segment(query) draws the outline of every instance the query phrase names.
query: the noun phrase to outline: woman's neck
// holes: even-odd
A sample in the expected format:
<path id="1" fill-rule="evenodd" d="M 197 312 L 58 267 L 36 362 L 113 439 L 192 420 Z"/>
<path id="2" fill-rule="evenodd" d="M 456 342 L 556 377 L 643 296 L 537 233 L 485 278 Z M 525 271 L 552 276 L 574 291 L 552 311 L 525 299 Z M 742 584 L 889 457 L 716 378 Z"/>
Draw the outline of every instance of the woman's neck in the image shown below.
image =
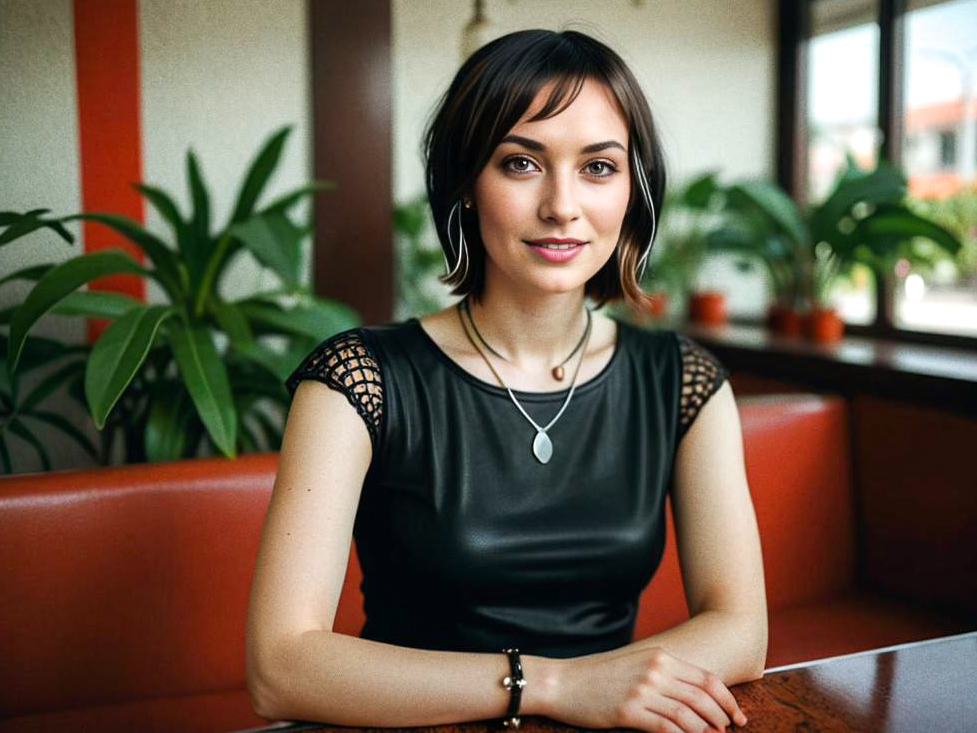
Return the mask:
<path id="1" fill-rule="evenodd" d="M 583 288 L 567 293 L 537 293 L 521 297 L 508 293 L 504 297 L 487 289 L 478 303 L 469 297 L 468 305 L 479 333 L 490 346 L 516 367 L 534 370 L 562 362 L 578 343 L 586 326 L 585 300 Z"/>

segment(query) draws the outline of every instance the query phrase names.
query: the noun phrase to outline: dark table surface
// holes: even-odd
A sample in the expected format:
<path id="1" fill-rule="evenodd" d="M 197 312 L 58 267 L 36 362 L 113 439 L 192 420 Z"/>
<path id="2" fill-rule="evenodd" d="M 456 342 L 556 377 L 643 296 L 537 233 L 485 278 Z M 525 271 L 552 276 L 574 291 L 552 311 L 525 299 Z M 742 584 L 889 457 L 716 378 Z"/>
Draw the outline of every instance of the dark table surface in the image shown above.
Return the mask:
<path id="1" fill-rule="evenodd" d="M 776 733 L 783 731 L 918 733 L 977 733 L 977 631 L 769 669 L 761 679 L 730 688 L 749 720 L 749 725 L 729 731 Z M 310 723 L 283 723 L 251 731 L 389 731 L 393 729 L 346 728 Z M 498 720 L 445 726 L 408 729 L 412 731 L 479 733 L 502 730 Z M 520 730 L 529 733 L 547 733 L 578 730 L 544 718 L 524 715 Z"/>

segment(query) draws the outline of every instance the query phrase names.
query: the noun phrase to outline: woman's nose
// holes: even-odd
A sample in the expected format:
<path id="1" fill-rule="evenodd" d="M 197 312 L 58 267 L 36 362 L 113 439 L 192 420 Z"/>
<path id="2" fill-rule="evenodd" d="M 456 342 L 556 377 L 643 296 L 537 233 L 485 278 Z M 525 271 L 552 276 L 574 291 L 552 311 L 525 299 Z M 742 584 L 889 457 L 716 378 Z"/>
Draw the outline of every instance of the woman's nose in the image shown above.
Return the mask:
<path id="1" fill-rule="evenodd" d="M 572 221 L 580 216 L 580 204 L 572 175 L 553 174 L 543 186 L 540 204 L 540 214 L 541 218 L 559 222 Z"/>

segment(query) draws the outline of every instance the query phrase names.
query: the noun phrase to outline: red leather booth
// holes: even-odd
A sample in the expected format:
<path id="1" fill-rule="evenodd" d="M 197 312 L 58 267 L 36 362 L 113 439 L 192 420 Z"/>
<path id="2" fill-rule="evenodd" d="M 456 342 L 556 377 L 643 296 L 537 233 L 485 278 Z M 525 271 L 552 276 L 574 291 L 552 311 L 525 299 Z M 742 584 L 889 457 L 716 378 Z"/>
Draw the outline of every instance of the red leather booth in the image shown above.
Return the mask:
<path id="1" fill-rule="evenodd" d="M 31 731 L 228 731 L 264 724 L 251 708 L 245 685 L 244 640 L 245 614 L 260 530 L 275 477 L 277 453 L 238 457 L 0 477 L 0 733 Z M 793 395 L 739 399 L 747 469 L 763 545 L 770 627 L 767 667 L 968 630 L 960 619 L 880 595 L 856 582 L 860 526 L 853 483 L 846 404 L 841 398 Z M 667 628 L 687 617 L 670 518 L 668 544 L 661 568 L 642 596 L 636 637 Z M 335 630 L 356 635 L 363 621 L 356 555 L 352 556 Z"/>

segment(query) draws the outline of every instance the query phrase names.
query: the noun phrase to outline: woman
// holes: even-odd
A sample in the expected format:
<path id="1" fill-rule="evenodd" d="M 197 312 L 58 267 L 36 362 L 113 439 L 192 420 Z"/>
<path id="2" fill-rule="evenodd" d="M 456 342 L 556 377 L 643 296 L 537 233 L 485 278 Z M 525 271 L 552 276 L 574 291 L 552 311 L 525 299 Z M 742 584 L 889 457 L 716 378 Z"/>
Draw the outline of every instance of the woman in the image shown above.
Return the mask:
<path id="1" fill-rule="evenodd" d="M 622 298 L 640 306 L 639 284 L 664 194 L 664 161 L 648 104 L 630 71 L 612 50 L 582 33 L 533 30 L 513 33 L 486 45 L 461 66 L 425 136 L 428 193 L 458 304 L 422 319 L 346 331 L 322 343 L 287 380 L 294 395 L 260 547 L 248 619 L 248 682 L 257 712 L 267 717 L 367 726 L 420 726 L 501 717 L 513 727 L 521 714 L 538 714 L 587 728 L 626 727 L 654 731 L 702 731 L 746 722 L 727 686 L 761 676 L 766 650 L 765 596 L 758 533 L 745 477 L 739 421 L 725 371 L 707 351 L 670 331 L 644 331 L 585 306 Z M 665 539 L 664 499 L 671 489 L 690 619 L 663 633 L 631 644 L 637 598 L 659 563 Z M 353 535 L 357 539 L 367 620 L 360 639 L 331 632 Z"/>

